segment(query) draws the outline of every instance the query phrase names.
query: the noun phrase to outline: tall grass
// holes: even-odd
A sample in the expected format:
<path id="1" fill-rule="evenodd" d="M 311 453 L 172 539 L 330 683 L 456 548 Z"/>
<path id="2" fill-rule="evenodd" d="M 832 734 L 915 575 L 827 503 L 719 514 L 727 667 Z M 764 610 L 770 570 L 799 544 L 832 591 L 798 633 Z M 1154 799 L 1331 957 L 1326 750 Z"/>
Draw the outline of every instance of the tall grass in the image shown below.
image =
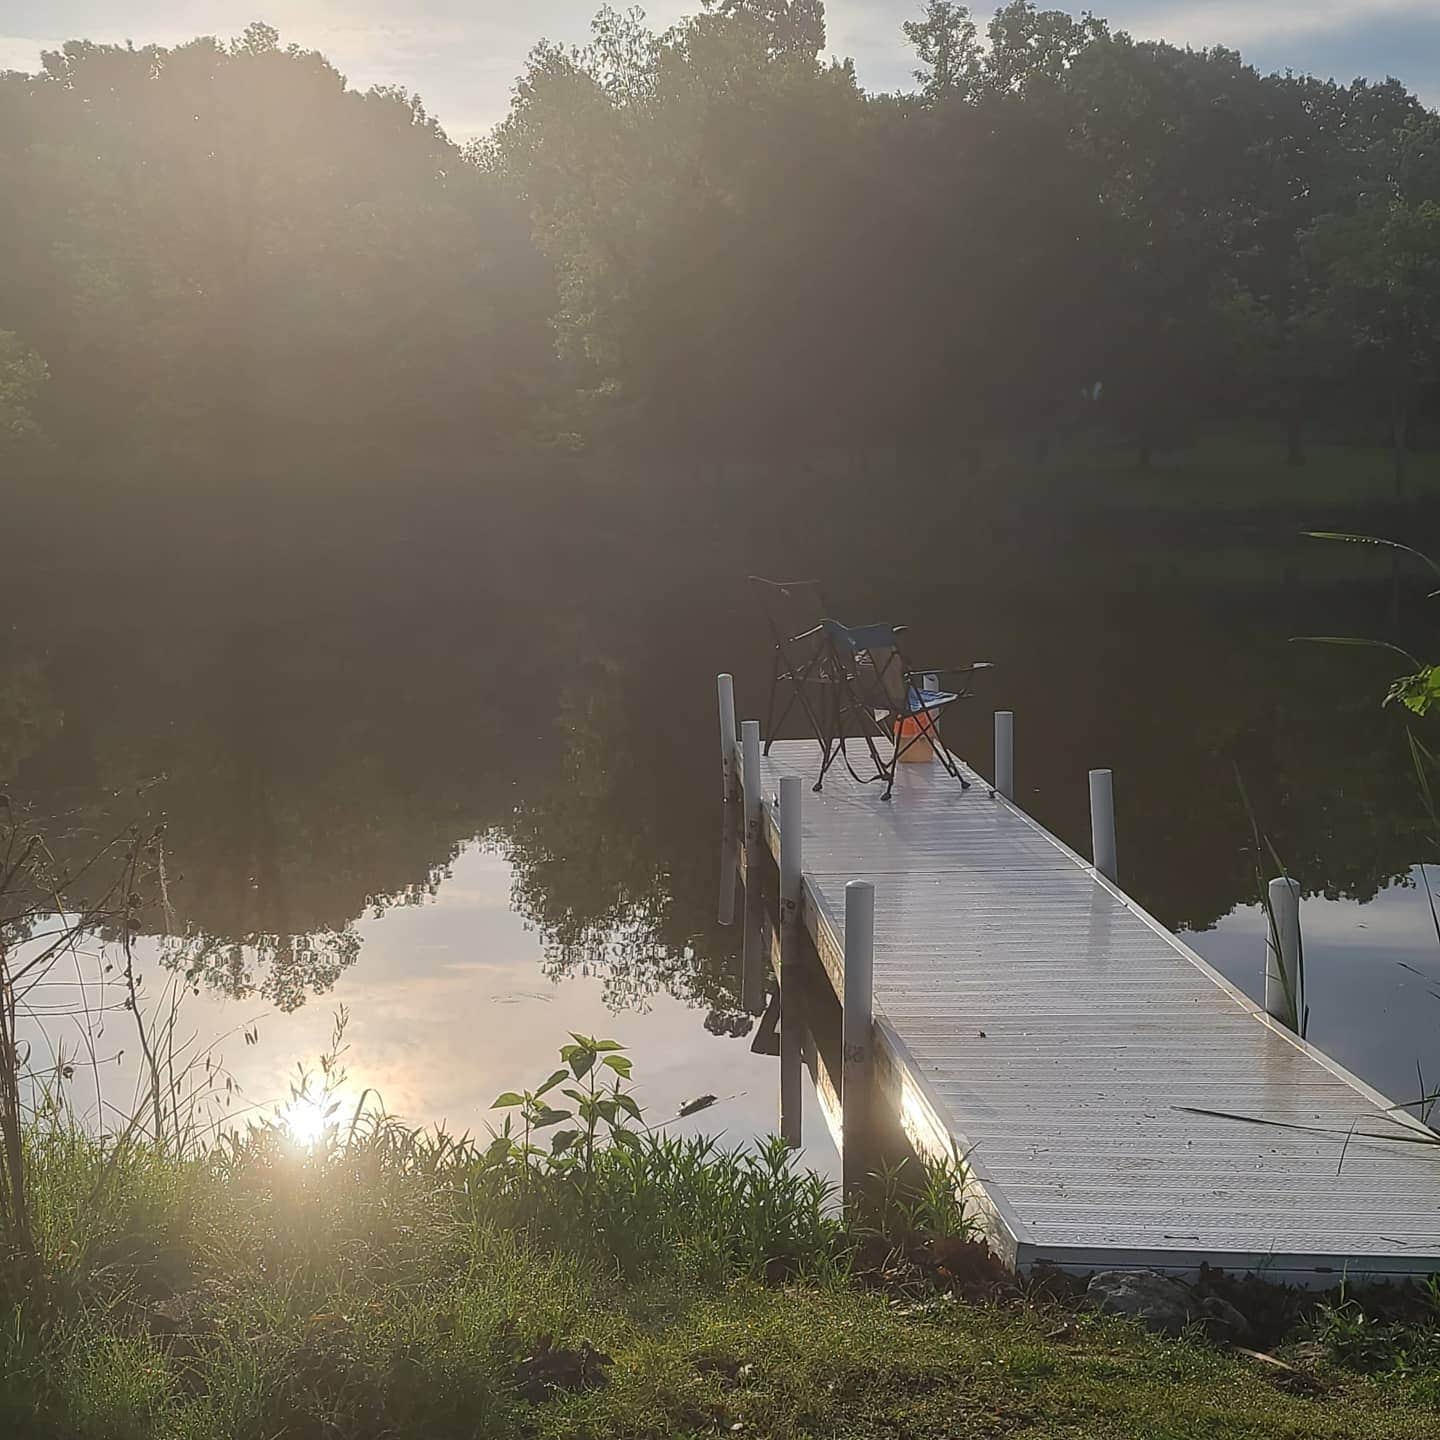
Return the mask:
<path id="1" fill-rule="evenodd" d="M 802 1168 L 781 1140 L 730 1150 L 707 1138 L 670 1136 L 619 1106 L 629 1140 L 618 1141 L 597 1107 L 593 1135 L 550 1148 L 500 1133 L 480 1140 L 407 1126 L 372 1107 L 341 1115 L 312 1144 L 300 1144 L 277 1113 L 183 1156 L 145 1136 L 103 1138 L 81 1126 L 58 1104 L 26 1128 L 40 1285 L 0 1287 L 0 1433 L 69 1436 L 295 1436 L 524 1433 L 516 1381 L 538 1346 L 562 1357 L 624 1325 L 613 1306 L 646 1310 L 650 1297 L 797 1280 L 827 1288 L 849 1274 L 859 1237 L 847 1228 L 828 1183 Z M 586 1070 L 604 1042 L 579 1041 L 566 1068 Z M 52 1433 L 37 1427 L 35 1416 L 61 1417 Z"/>

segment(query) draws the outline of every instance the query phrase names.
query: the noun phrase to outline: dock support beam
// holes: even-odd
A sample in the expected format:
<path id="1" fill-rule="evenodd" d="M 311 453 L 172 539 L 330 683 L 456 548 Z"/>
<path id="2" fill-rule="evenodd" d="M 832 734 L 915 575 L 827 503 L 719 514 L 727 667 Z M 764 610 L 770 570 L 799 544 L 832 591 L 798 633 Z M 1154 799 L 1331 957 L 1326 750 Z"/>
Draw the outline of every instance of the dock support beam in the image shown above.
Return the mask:
<path id="1" fill-rule="evenodd" d="M 722 777 L 722 798 L 729 800 L 733 792 L 734 779 L 735 711 L 733 678 L 728 672 L 717 675 L 717 684 Z"/>
<path id="2" fill-rule="evenodd" d="M 763 870 L 765 855 L 761 842 L 761 739 L 759 721 L 747 720 L 741 724 L 743 804 L 743 839 L 746 867 L 742 976 L 742 1006 L 748 1014 L 759 1015 L 765 1010 L 765 974 L 767 965 L 763 945 Z"/>
<path id="3" fill-rule="evenodd" d="M 1269 881 L 1264 998 L 1266 1013 L 1301 1036 L 1304 1032 L 1305 1006 L 1299 911 L 1300 885 L 1290 877 L 1279 877 Z"/>
<path id="4" fill-rule="evenodd" d="M 794 1149 L 801 1144 L 802 1067 L 803 1061 L 801 1038 L 803 1023 L 799 991 L 800 948 L 801 844 L 801 779 L 788 775 L 779 781 L 780 838 L 779 897 L 781 961 L 780 1135 Z"/>
<path id="5" fill-rule="evenodd" d="M 874 886 L 868 881 L 852 880 L 845 886 L 845 917 L 842 1025 L 841 1125 L 842 1193 L 847 1196 L 863 1186 L 872 1163 L 873 1109 L 873 992 Z"/>
<path id="6" fill-rule="evenodd" d="M 1097 769 L 1089 771 L 1089 784 L 1092 836 L 1092 857 L 1095 868 L 1113 882 L 1118 884 L 1118 864 L 1117 860 L 1112 771 L 1108 769 Z"/>
<path id="7" fill-rule="evenodd" d="M 1014 766 L 1013 711 L 996 711 L 994 717 L 994 790 L 1008 800 L 1014 801 Z"/>

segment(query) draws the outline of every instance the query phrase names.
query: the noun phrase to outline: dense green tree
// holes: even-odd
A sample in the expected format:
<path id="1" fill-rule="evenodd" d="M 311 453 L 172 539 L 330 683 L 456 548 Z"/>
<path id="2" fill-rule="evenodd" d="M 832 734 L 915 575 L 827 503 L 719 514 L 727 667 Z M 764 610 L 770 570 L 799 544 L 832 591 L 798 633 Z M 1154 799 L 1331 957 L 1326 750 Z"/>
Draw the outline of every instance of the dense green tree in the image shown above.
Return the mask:
<path id="1" fill-rule="evenodd" d="M 753 444 L 789 443 L 797 432 L 824 440 L 816 409 L 830 410 L 834 398 L 820 391 L 817 361 L 839 319 L 834 272 L 823 269 L 827 247 L 854 243 L 843 233 L 867 173 L 858 135 L 866 112 L 851 70 L 775 46 L 768 21 L 741 8 L 732 14 L 707 14 L 660 36 L 644 30 L 637 18 L 602 10 L 589 47 L 539 46 L 519 83 L 511 113 L 480 157 L 533 207 L 537 239 L 554 261 L 559 279 L 558 336 L 562 354 L 578 367 L 590 394 L 609 400 L 611 417 L 631 420 L 650 448 L 698 440 L 722 446 L 743 425 Z"/>
<path id="2" fill-rule="evenodd" d="M 1307 424 L 1366 426 L 1382 392 L 1411 418 L 1433 406 L 1423 308 L 1396 254 L 1423 242 L 1424 205 L 1440 201 L 1439 121 L 1403 86 L 1261 74 L 1234 52 L 1137 41 L 1095 17 L 1009 0 L 980 31 L 967 5 L 930 0 L 902 27 L 918 58 L 919 96 L 866 95 L 848 62 L 828 60 L 821 0 L 706 0 L 697 14 L 658 32 L 635 10 L 600 9 L 587 45 L 537 44 L 495 134 L 461 154 L 415 97 L 394 88 L 355 93 L 328 61 L 255 24 L 238 39 L 139 49 L 73 41 L 46 57 L 40 75 L 0 75 L 0 188 L 27 223 L 0 227 L 0 318 L 13 339 L 0 359 L 0 429 L 41 426 L 70 475 L 129 468 L 180 449 L 222 488 L 266 446 L 289 461 L 298 437 L 371 455 L 435 454 L 445 435 L 467 456 L 557 436 L 734 511 L 741 468 L 772 503 L 814 509 L 803 468 L 823 453 L 893 451 L 932 501 L 987 460 L 1034 453 L 1082 424 L 1133 443 L 1142 459 L 1215 423 L 1258 416 L 1285 427 L 1292 459 L 1302 460 Z M 1384 291 L 1389 320 L 1368 310 Z"/>
<path id="3" fill-rule="evenodd" d="M 702 0 L 705 9 L 719 17 L 738 18 L 753 22 L 764 33 L 767 57 L 814 60 L 824 48 L 826 37 L 824 0 Z"/>
<path id="4" fill-rule="evenodd" d="M 1073 64 L 1095 42 L 1109 38 L 1108 24 L 1087 12 L 1077 19 L 1064 10 L 1039 10 L 1033 0 L 1012 0 L 997 11 L 987 30 L 989 46 L 985 56 L 985 83 L 992 91 L 1025 97 L 1034 89 L 1058 87 Z"/>
<path id="5" fill-rule="evenodd" d="M 977 27 L 968 7 L 953 0 L 928 0 L 923 19 L 903 22 L 902 30 L 922 65 L 913 74 L 925 98 L 931 101 L 950 98 L 967 98 L 977 91 L 983 71 L 983 53 L 977 37 Z"/>
<path id="6" fill-rule="evenodd" d="M 47 360 L 55 378 L 50 404 L 69 433 L 218 436 L 248 449 L 261 426 L 388 427 L 401 432 L 443 420 L 514 425 L 514 387 L 543 360 L 543 290 L 530 289 L 523 226 L 485 177 L 469 167 L 417 99 L 394 89 L 356 93 L 320 54 L 282 45 L 273 29 L 253 24 L 239 40 L 137 49 L 75 41 L 45 55 L 41 74 L 0 76 L 0 108 L 12 122 L 0 134 L 0 169 L 27 213 L 27 224 L 5 238 L 0 311 Z"/>
<path id="7" fill-rule="evenodd" d="M 1329 217 L 1316 226 L 1309 240 L 1309 258 L 1318 279 L 1313 314 L 1316 324 L 1381 399 L 1390 415 L 1396 498 L 1403 498 L 1409 426 L 1418 397 L 1440 377 L 1440 202 L 1376 198 L 1352 215 Z"/>

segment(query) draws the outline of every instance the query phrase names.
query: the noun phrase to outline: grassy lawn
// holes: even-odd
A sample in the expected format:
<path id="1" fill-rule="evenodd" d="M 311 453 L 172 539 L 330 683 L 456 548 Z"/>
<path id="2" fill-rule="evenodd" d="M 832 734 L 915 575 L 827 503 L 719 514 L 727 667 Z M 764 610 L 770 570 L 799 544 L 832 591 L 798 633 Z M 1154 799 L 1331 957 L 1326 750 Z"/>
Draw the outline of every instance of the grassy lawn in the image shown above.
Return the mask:
<path id="1" fill-rule="evenodd" d="M 1392 452 L 1380 446 L 1317 444 L 1308 447 L 1304 465 L 1289 465 L 1278 435 L 1237 433 L 1206 437 L 1184 447 L 1156 452 L 1148 469 L 1139 468 L 1133 448 L 1107 447 L 1061 451 L 1042 465 L 1016 468 L 1014 479 L 1026 490 L 1053 497 L 1140 510 L 1159 509 L 1225 513 L 1275 508 L 1324 511 L 1391 503 L 1395 500 Z M 1406 499 L 1432 499 L 1440 495 L 1440 453 L 1426 450 L 1410 454 L 1407 461 Z"/>
<path id="2" fill-rule="evenodd" d="M 1129 1324 L 1021 1291 L 975 1302 L 936 1288 L 911 1266 L 903 1283 L 866 1283 L 843 1231 L 779 1171 L 676 1169 L 663 1195 L 624 1170 L 619 1149 L 594 1191 L 586 1229 L 559 1190 L 528 1198 L 533 1219 L 522 1236 L 515 1222 L 514 1168 L 379 1129 L 361 1141 L 306 1152 L 270 1133 L 225 1156 L 163 1161 L 136 1148 L 119 1156 L 63 1131 L 33 1137 L 30 1171 L 43 1281 L 28 1289 L 8 1279 L 0 1312 L 0 1434 L 70 1440 L 197 1440 L 201 1437 L 593 1437 L 745 1435 L 792 1437 L 1419 1437 L 1440 1434 L 1440 1345 L 1426 1329 L 1405 1343 L 1361 1346 L 1370 1375 L 1340 1363 L 1352 1350 L 1301 1340 L 1290 1371 L 1195 1340 L 1162 1341 Z M 712 1223 L 755 1234 L 755 1246 L 710 1243 Z"/>
<path id="3" fill-rule="evenodd" d="M 267 1277 L 205 1276 L 207 1303 L 178 1323 L 127 1304 L 105 1315 L 79 1315 L 55 1336 L 40 1374 L 23 1375 L 7 1364 L 5 1433 L 41 1436 L 673 1436 L 692 1435 L 981 1437 L 1434 1436 L 1440 1428 L 1432 1380 L 1374 1380 L 1323 1368 L 1297 1396 L 1275 1383 L 1289 1374 L 1194 1342 L 1157 1340 L 1124 1323 L 1016 1301 L 990 1305 L 951 1301 L 902 1304 L 849 1283 L 795 1286 L 630 1284 L 477 1232 L 448 1275 L 434 1271 L 363 1291 L 299 1295 L 294 1271 Z M 531 1399 L 519 1394 L 521 1366 L 545 1333 L 565 1347 L 590 1342 L 613 1362 L 595 1366 L 608 1384 Z"/>
<path id="4" fill-rule="evenodd" d="M 496 1234 L 477 1231 L 467 1244 L 405 1278 L 355 1289 L 308 1286 L 301 1266 L 268 1275 L 222 1273 L 198 1277 L 205 1303 L 185 1313 L 163 1303 L 149 1314 L 136 1298 L 72 1318 L 49 1336 L 38 1374 L 7 1360 L 5 1432 L 27 1436 L 705 1436 L 1030 1436 L 1035 1437 L 1434 1436 L 1440 1429 L 1433 1377 L 1373 1380 L 1322 1368 L 1304 1396 L 1286 1393 L 1265 1366 L 1194 1342 L 1153 1339 L 1127 1324 L 1014 1300 L 989 1306 L 942 1299 L 902 1303 L 852 1284 L 628 1283 L 556 1256 L 539 1256 Z M 517 1375 L 542 1334 L 567 1347 L 589 1342 L 610 1358 L 603 1385 L 528 1399 L 518 1392 Z"/>

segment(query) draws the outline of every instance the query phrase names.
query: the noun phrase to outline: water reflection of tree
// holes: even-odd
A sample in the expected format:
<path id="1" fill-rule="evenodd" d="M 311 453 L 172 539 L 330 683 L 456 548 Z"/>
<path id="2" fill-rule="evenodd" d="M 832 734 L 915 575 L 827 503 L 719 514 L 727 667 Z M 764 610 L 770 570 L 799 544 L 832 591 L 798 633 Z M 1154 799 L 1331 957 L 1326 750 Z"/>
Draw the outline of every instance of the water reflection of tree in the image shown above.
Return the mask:
<path id="1" fill-rule="evenodd" d="M 1362 628 L 1369 590 L 1226 592 L 1224 588 L 1127 589 L 1118 584 L 1111 590 L 993 595 L 983 623 L 988 653 L 1000 663 L 992 682 L 994 701 L 1017 712 L 1017 764 L 1022 804 L 1084 854 L 1089 850 L 1085 773 L 1093 765 L 1114 767 L 1123 884 L 1156 917 L 1172 927 L 1207 928 L 1238 905 L 1254 901 L 1256 863 L 1237 775 L 1242 779 L 1261 829 L 1308 892 L 1363 902 L 1406 877 L 1417 861 L 1433 858 L 1402 746 L 1390 729 L 1399 717 L 1378 714 L 1368 656 L 1290 643 L 1295 634 Z M 979 758 L 989 753 L 989 707 L 965 717 L 961 748 Z M 939 635 L 938 647 L 947 654 L 954 639 Z"/>
<path id="2" fill-rule="evenodd" d="M 715 872 L 711 806 L 695 792 L 696 755 L 689 753 L 672 769 L 665 732 L 676 729 L 693 738 L 671 708 L 658 709 L 634 671 L 615 663 L 593 663 L 574 677 L 562 704 L 558 738 L 564 753 L 557 779 L 531 800 L 523 801 L 495 837 L 513 866 L 512 903 L 541 932 L 545 971 L 552 979 L 578 973 L 602 976 L 607 1002 L 616 1009 L 642 1007 L 654 995 L 666 993 L 719 1010 L 733 1010 L 737 1004 L 733 938 L 713 925 Z"/>
<path id="3" fill-rule="evenodd" d="M 457 550 L 455 565 L 401 568 L 404 595 L 245 587 L 174 612 L 162 629 L 119 611 L 98 629 L 93 594 L 82 622 L 54 626 L 28 655 L 0 655 L 0 785 L 60 820 L 56 846 L 76 862 L 127 820 L 164 821 L 170 917 L 151 907 L 145 922 L 201 984 L 290 1006 L 330 986 L 356 958 L 356 920 L 428 898 L 466 837 L 487 833 L 513 860 L 516 908 L 540 930 L 549 974 L 598 973 L 617 1007 L 668 992 L 721 1013 L 736 1009 L 736 933 L 715 926 L 717 788 L 713 755 L 713 671 L 736 666 L 743 709 L 763 708 L 765 647 L 736 573 L 723 585 L 696 559 L 694 575 L 598 552 L 584 578 L 537 598 L 512 576 L 478 582 Z M 1084 771 L 1102 763 L 1116 768 L 1123 883 L 1166 924 L 1205 926 L 1254 896 L 1254 866 L 1234 769 L 1240 767 L 1261 824 L 1306 888 L 1364 901 L 1429 857 L 1402 748 L 1387 736 L 1363 655 L 1290 646 L 1292 633 L 1370 628 L 1357 607 L 1369 594 L 1161 586 L 1122 573 L 1060 588 L 1043 552 L 1026 575 L 942 588 L 878 579 L 835 595 L 838 612 L 911 622 L 916 652 L 949 660 L 982 654 L 998 663 L 977 701 L 956 716 L 956 746 L 985 768 L 992 707 L 1016 710 L 1021 801 L 1082 851 L 1088 844 Z M 520 593 L 525 625 L 496 625 Z"/>
<path id="4" fill-rule="evenodd" d="M 119 644 L 111 634 L 67 633 L 47 638 L 59 658 L 32 684 L 35 661 L 6 667 L 13 704 L 0 704 L 0 755 L 18 756 L 0 779 L 32 801 L 62 859 L 78 867 L 98 837 L 130 822 L 164 826 L 165 900 L 146 906 L 143 928 L 161 939 L 163 962 L 195 983 L 231 997 L 257 995 L 286 1010 L 330 989 L 361 952 L 356 920 L 433 897 L 463 843 L 493 822 L 514 775 L 497 775 L 495 735 L 504 723 L 486 674 L 476 666 L 438 671 L 429 642 L 391 648 L 381 669 L 371 655 L 377 626 L 364 611 L 329 618 L 325 628 L 238 623 L 212 606 L 157 636 L 127 624 Z M 410 696 L 427 693 L 435 707 L 417 715 Z M 509 755 L 511 764 L 526 762 L 527 745 Z M 40 734 L 37 717 L 56 715 Z"/>
<path id="5" fill-rule="evenodd" d="M 299 1008 L 310 996 L 326 993 L 359 955 L 361 939 L 353 928 L 301 936 L 262 935 L 254 932 L 237 940 L 222 940 L 202 934 L 164 945 L 161 952 L 162 964 L 181 973 L 198 991 L 201 986 L 231 998 L 260 997 L 284 1012 Z"/>

